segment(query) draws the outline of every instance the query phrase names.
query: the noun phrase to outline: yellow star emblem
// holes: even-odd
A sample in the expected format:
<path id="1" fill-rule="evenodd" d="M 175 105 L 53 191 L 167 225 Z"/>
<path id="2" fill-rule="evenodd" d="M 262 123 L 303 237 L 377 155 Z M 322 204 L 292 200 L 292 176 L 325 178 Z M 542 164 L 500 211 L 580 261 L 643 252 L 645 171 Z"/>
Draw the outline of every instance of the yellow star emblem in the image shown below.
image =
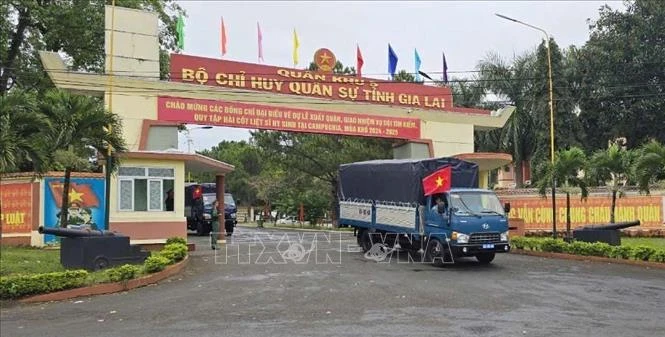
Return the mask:
<path id="1" fill-rule="evenodd" d="M 81 201 L 82 203 L 82 196 L 85 194 L 83 193 L 78 192 L 72 188 L 70 192 L 70 202 Z"/>
<path id="2" fill-rule="evenodd" d="M 322 64 L 329 64 L 332 57 L 327 54 L 327 52 L 325 52 L 320 55 L 321 63 Z"/>
<path id="3" fill-rule="evenodd" d="M 436 182 L 437 187 L 441 187 L 445 181 L 441 176 L 438 176 L 435 182 Z"/>

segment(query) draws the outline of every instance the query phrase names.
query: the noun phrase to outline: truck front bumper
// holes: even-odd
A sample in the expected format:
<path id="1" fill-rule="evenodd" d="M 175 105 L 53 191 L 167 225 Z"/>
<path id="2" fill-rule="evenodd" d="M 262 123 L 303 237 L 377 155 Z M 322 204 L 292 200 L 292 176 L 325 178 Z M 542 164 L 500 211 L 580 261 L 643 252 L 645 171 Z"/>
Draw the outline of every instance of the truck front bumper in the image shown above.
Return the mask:
<path id="1" fill-rule="evenodd" d="M 500 243 L 480 244 L 458 244 L 451 247 L 454 256 L 472 256 L 483 253 L 505 253 L 509 252 L 511 248 L 509 242 L 498 242 Z"/>

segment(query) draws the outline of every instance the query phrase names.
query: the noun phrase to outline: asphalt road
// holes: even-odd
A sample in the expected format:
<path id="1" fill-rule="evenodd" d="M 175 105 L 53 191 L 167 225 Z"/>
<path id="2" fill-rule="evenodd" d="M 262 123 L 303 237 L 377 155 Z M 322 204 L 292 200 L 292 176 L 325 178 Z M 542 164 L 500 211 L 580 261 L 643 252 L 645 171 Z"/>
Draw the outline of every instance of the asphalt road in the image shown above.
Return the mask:
<path id="1" fill-rule="evenodd" d="M 379 263 L 366 258 L 356 249 L 355 238 L 349 233 L 328 235 L 306 233 L 303 238 L 292 232 L 288 237 L 266 230 L 257 235 L 253 229 L 240 228 L 226 250 L 212 252 L 202 238 L 192 238 L 201 243 L 184 273 L 155 285 L 123 293 L 42 304 L 10 304 L 1 309 L 0 336 L 244 336 L 619 336 L 665 336 L 665 271 L 623 265 L 548 259 L 507 254 L 498 255 L 491 266 L 480 266 L 474 260 L 442 268 L 409 262 L 404 258 Z M 294 248 L 310 250 L 314 241 L 317 246 L 305 256 Z"/>

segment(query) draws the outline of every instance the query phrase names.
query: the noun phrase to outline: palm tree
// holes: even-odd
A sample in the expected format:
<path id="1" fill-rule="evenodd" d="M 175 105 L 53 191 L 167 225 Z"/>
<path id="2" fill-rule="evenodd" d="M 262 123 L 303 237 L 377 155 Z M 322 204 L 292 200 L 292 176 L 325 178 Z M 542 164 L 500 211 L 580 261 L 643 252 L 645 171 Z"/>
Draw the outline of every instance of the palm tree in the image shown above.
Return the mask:
<path id="1" fill-rule="evenodd" d="M 530 160 L 536 150 L 536 131 L 530 105 L 532 101 L 531 92 L 531 82 L 524 80 L 534 77 L 535 55 L 532 51 L 516 58 L 509 64 L 496 53 L 490 53 L 486 58 L 479 62 L 478 67 L 480 79 L 488 93 L 496 95 L 500 99 L 504 99 L 517 108 L 506 123 L 501 132 L 499 149 L 512 155 L 515 165 L 516 182 L 518 187 L 522 186 L 523 177 L 522 172 L 523 162 Z"/>
<path id="2" fill-rule="evenodd" d="M 44 168 L 44 156 L 39 145 L 41 134 L 49 125 L 48 120 L 42 115 L 34 110 L 35 106 L 35 97 L 19 90 L 0 97 L 0 174 L 20 170 L 28 167 L 37 172 L 42 172 Z"/>
<path id="3" fill-rule="evenodd" d="M 611 144 L 607 150 L 598 150 L 591 156 L 590 161 L 589 176 L 592 181 L 599 186 L 604 184 L 612 194 L 612 199 L 610 213 L 610 223 L 615 223 L 615 211 L 617 195 L 622 198 L 624 192 L 624 188 L 630 179 L 631 171 L 634 160 L 634 153 L 621 147 L 616 144 Z"/>
<path id="4" fill-rule="evenodd" d="M 105 110 L 101 102 L 95 98 L 70 94 L 64 91 L 53 90 L 46 93 L 39 107 L 40 111 L 50 120 L 52 127 L 46 136 L 48 143 L 46 147 L 54 166 L 64 170 L 64 181 L 61 212 L 60 213 L 60 225 L 66 227 L 68 218 L 70 180 L 72 171 L 84 169 L 89 166 L 87 159 L 94 155 L 95 150 L 104 157 L 107 153 L 107 144 L 110 144 L 115 153 L 126 151 L 125 141 L 122 137 L 121 121 L 118 115 Z"/>
<path id="5" fill-rule="evenodd" d="M 635 175 L 639 189 L 649 194 L 649 184 L 653 181 L 659 178 L 665 178 L 665 146 L 655 139 L 642 145 L 638 151 L 639 156 L 636 160 L 635 165 Z"/>
<path id="6" fill-rule="evenodd" d="M 569 149 L 558 151 L 555 157 L 554 163 L 548 162 L 545 165 L 544 171 L 537 183 L 539 189 L 539 193 L 543 196 L 547 195 L 548 188 L 551 188 L 552 181 L 560 182 L 559 189 L 566 194 L 566 227 L 567 237 L 570 238 L 570 194 L 578 187 L 581 191 L 581 198 L 586 199 L 588 195 L 587 185 L 584 179 L 579 177 L 579 173 L 585 169 L 587 165 L 587 159 L 582 149 L 575 147 Z"/>

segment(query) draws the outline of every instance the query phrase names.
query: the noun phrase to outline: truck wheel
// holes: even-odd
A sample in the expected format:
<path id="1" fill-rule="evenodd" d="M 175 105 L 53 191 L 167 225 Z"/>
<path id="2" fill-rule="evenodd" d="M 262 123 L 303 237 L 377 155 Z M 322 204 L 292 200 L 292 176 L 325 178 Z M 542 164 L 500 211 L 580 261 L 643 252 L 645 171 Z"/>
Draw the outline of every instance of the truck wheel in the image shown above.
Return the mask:
<path id="1" fill-rule="evenodd" d="M 363 230 L 359 237 L 359 243 L 361 248 L 363 252 L 364 253 L 370 250 L 372 246 L 372 244 L 369 231 L 365 230 Z"/>
<path id="2" fill-rule="evenodd" d="M 109 262 L 107 258 L 103 257 L 96 257 L 94 261 L 94 270 L 102 270 L 108 267 L 109 266 Z"/>
<path id="3" fill-rule="evenodd" d="M 429 262 L 438 267 L 445 265 L 445 262 L 452 262 L 451 258 L 450 253 L 443 243 L 437 239 L 431 239 L 428 243 L 426 248 L 425 257 L 425 261 Z"/>
<path id="4" fill-rule="evenodd" d="M 484 253 L 476 255 L 476 258 L 480 264 L 488 264 L 492 262 L 495 256 L 495 253 L 493 252 L 491 253 Z"/>
<path id="5" fill-rule="evenodd" d="M 196 235 L 199 236 L 204 236 L 205 234 L 205 225 L 202 221 L 198 221 L 196 225 Z"/>

